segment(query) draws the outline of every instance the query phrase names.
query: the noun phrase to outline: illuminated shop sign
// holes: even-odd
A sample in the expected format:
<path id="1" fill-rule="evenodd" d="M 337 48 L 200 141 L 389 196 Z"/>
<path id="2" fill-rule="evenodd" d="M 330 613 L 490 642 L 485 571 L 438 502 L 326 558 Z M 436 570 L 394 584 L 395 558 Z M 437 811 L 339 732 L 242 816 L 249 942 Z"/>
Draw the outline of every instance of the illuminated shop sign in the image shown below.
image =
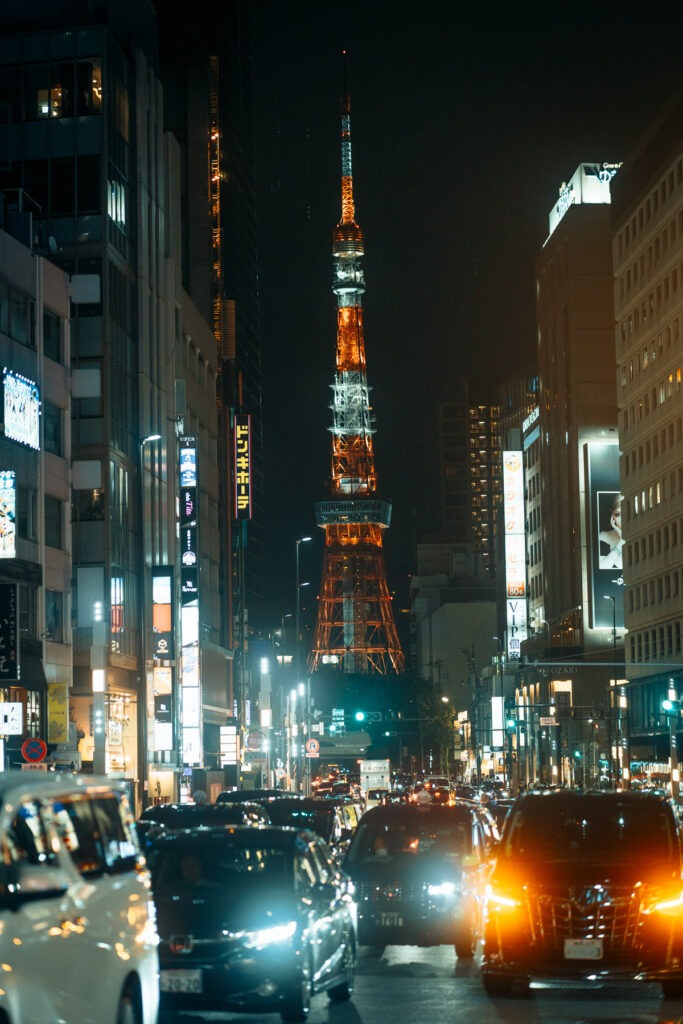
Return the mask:
<path id="1" fill-rule="evenodd" d="M 0 558 L 16 558 L 16 481 L 15 472 L 11 470 L 0 471 Z"/>
<path id="2" fill-rule="evenodd" d="M 173 618 L 173 570 L 171 566 L 153 567 L 152 590 L 152 657 L 162 660 L 174 659 Z"/>
<path id="3" fill-rule="evenodd" d="M 3 399 L 4 433 L 7 438 L 26 445 L 36 450 L 40 450 L 40 404 L 39 389 L 36 383 L 4 367 L 3 374 Z"/>
<path id="4" fill-rule="evenodd" d="M 171 666 L 155 666 L 153 672 L 154 704 L 154 749 L 157 751 L 174 749 L 173 736 L 173 670 Z"/>
<path id="5" fill-rule="evenodd" d="M 234 425 L 234 470 L 235 492 L 235 516 L 237 520 L 251 519 L 252 515 L 251 492 L 251 438 L 250 423 L 251 417 L 247 414 L 236 414 Z"/>

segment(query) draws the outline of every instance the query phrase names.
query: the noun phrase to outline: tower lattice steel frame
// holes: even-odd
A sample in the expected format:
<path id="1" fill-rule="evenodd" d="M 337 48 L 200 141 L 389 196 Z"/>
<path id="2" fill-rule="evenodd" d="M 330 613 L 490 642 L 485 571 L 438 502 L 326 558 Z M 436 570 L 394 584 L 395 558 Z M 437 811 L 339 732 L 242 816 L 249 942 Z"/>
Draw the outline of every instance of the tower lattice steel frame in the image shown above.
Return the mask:
<path id="1" fill-rule="evenodd" d="M 404 659 L 397 634 L 382 547 L 383 531 L 390 525 L 391 503 L 378 498 L 373 446 L 373 422 L 366 371 L 362 300 L 365 285 L 361 259 L 364 253 L 363 234 L 356 222 L 353 191 L 350 116 L 350 100 L 348 94 L 342 98 L 341 123 L 341 185 L 342 217 L 333 234 L 334 290 L 337 300 L 336 370 L 332 390 L 332 445 L 330 499 L 316 504 L 316 522 L 325 532 L 325 549 L 317 622 L 309 663 L 312 673 L 328 663 L 335 663 L 346 673 L 387 675 L 404 671 Z"/>

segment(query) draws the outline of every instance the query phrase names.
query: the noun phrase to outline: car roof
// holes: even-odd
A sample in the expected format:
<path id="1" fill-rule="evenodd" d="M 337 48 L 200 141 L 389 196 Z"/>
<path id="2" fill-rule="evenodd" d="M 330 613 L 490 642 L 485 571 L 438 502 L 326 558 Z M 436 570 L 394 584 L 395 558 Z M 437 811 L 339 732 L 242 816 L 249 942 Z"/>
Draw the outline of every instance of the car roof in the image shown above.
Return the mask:
<path id="1" fill-rule="evenodd" d="M 227 825 L 225 826 L 199 826 L 170 832 L 161 832 L 155 835 L 153 845 L 157 848 L 162 848 L 170 844 L 181 845 L 185 843 L 230 841 L 236 845 L 254 845 L 268 843 L 287 849 L 296 845 L 297 840 L 307 842 L 320 840 L 319 835 L 312 830 L 286 826 L 269 826 Z"/>
<path id="2" fill-rule="evenodd" d="M 66 793 L 86 792 L 93 793 L 98 791 L 128 794 L 128 785 L 122 780 L 113 780 L 105 777 L 77 775 L 69 773 L 36 773 L 10 770 L 5 772 L 0 772 L 0 801 L 18 800 L 35 795 L 38 791 L 42 794 L 55 796 Z"/>
<path id="3" fill-rule="evenodd" d="M 250 812 L 255 812 L 267 819 L 267 812 L 263 805 L 255 802 L 242 801 L 226 802 L 218 804 L 170 803 L 152 805 L 144 809 L 140 815 L 140 820 L 153 822 L 162 821 L 167 817 L 184 816 L 190 821 L 194 817 L 215 818 L 218 824 L 222 818 L 235 817 L 241 816 Z"/>
<path id="4" fill-rule="evenodd" d="M 563 790 L 559 789 L 524 793 L 515 800 L 512 810 L 523 810 L 525 807 L 543 802 L 543 806 L 552 807 L 556 805 L 563 805 L 568 807 L 592 804 L 598 807 L 605 806 L 609 804 L 641 806 L 645 804 L 654 804 L 668 808 L 674 813 L 669 796 L 646 792 L 642 792 L 630 790 Z"/>
<path id="5" fill-rule="evenodd" d="M 471 820 L 472 814 L 476 814 L 476 809 L 464 804 L 456 805 L 430 804 L 425 806 L 409 804 L 390 804 L 377 806 L 365 812 L 362 817 L 361 824 L 385 824 L 396 823 L 417 824 L 422 820 L 441 821 L 445 823 L 459 821 Z"/>

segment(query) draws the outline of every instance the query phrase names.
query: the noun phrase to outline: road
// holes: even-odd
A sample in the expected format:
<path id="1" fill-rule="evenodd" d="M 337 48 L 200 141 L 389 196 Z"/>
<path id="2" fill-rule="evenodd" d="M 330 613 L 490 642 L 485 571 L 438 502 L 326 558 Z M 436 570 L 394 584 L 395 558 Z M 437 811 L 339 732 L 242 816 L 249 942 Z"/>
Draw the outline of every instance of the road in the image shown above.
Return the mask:
<path id="1" fill-rule="evenodd" d="M 529 996 L 492 999 L 485 994 L 480 979 L 478 961 L 457 963 L 452 949 L 446 946 L 427 948 L 390 946 L 382 950 L 361 949 L 354 998 L 350 1003 L 331 1005 L 324 994 L 314 998 L 308 1024 L 422 1024 L 432 1021 L 442 1024 L 596 1024 L 683 1024 L 683 1000 L 662 1000 L 659 986 L 646 984 L 579 986 L 533 986 Z M 230 1014 L 230 1024 L 279 1024 L 279 1015 Z M 225 1018 L 217 1014 L 208 1014 L 203 1018 L 180 1017 L 179 1024 L 195 1024 L 199 1019 L 215 1024 Z"/>

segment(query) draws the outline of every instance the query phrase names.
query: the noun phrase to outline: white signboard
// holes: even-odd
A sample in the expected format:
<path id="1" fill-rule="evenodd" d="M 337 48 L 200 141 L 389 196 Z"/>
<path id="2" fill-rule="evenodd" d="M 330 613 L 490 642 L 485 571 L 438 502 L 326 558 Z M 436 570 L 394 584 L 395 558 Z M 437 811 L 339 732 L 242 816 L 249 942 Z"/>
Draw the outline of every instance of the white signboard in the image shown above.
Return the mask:
<path id="1" fill-rule="evenodd" d="M 21 735 L 23 732 L 23 705 L 19 702 L 0 702 L 0 732 L 4 735 Z"/>

